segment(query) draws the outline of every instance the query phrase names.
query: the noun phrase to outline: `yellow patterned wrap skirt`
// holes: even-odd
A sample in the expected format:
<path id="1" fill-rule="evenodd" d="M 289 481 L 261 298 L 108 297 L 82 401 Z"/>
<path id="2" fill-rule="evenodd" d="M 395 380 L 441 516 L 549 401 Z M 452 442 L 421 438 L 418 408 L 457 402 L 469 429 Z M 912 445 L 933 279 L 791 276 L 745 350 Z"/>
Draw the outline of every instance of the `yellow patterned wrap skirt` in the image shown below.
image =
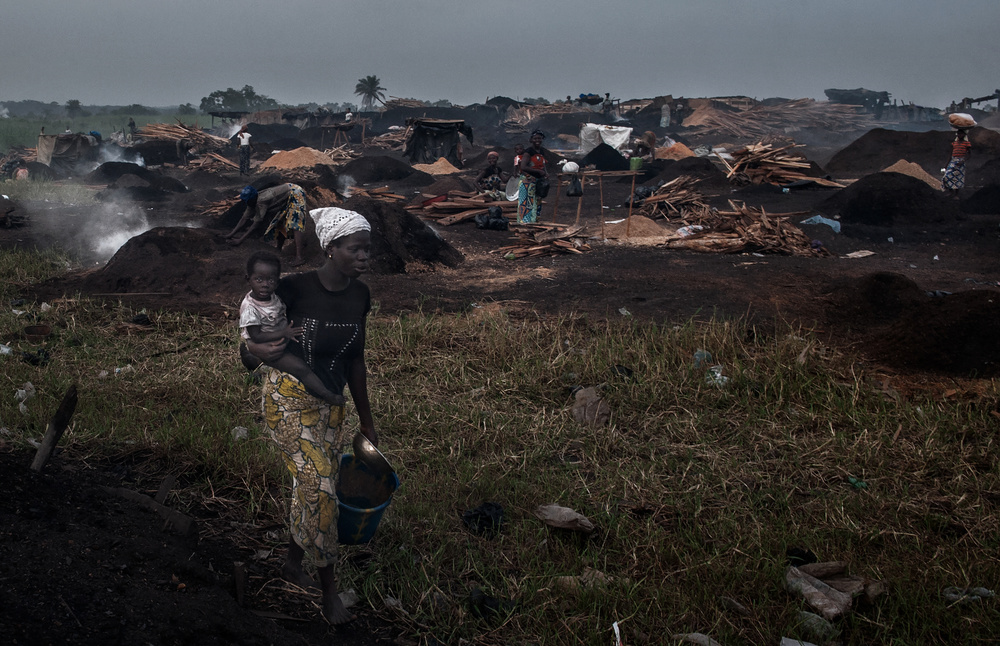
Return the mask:
<path id="1" fill-rule="evenodd" d="M 290 530 L 293 540 L 314 558 L 317 568 L 336 564 L 338 541 L 337 528 L 338 506 L 335 492 L 343 442 L 344 407 L 331 405 L 308 394 L 301 382 L 291 375 L 271 369 L 265 377 L 263 392 L 263 411 L 266 431 L 282 453 L 286 465 L 293 478 L 290 506 Z"/>

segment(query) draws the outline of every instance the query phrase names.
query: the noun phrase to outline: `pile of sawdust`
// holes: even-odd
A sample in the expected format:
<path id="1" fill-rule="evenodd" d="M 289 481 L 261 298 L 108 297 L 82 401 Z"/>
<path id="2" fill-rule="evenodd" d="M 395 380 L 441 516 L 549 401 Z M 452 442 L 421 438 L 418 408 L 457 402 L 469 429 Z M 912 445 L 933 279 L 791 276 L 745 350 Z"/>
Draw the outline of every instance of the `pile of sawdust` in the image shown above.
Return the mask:
<path id="1" fill-rule="evenodd" d="M 318 165 L 336 166 L 333 160 L 328 156 L 313 148 L 307 147 L 301 147 L 293 150 L 278 152 L 261 164 L 260 169 L 274 168 L 281 170 L 288 170 L 302 168 L 312 168 Z"/>
<path id="2" fill-rule="evenodd" d="M 414 169 L 433 175 L 445 175 L 459 172 L 459 169 L 453 166 L 446 158 L 442 157 L 432 164 L 417 164 L 413 165 Z"/>
<path id="3" fill-rule="evenodd" d="M 640 239 L 661 241 L 673 232 L 654 221 L 643 216 L 633 215 L 632 217 L 612 224 L 605 224 L 603 233 L 605 238 L 626 241 L 636 241 Z M 599 231 L 595 234 L 600 235 Z"/>
<path id="4" fill-rule="evenodd" d="M 670 146 L 657 148 L 655 151 L 655 159 L 666 159 L 677 160 L 696 156 L 696 154 L 688 147 L 682 143 L 678 142 Z"/>
<path id="5" fill-rule="evenodd" d="M 901 159 L 894 164 L 882 170 L 882 172 L 894 172 L 910 176 L 920 180 L 937 190 L 942 190 L 941 179 L 933 176 L 927 172 L 919 165 L 915 163 L 909 162 L 904 159 Z"/>

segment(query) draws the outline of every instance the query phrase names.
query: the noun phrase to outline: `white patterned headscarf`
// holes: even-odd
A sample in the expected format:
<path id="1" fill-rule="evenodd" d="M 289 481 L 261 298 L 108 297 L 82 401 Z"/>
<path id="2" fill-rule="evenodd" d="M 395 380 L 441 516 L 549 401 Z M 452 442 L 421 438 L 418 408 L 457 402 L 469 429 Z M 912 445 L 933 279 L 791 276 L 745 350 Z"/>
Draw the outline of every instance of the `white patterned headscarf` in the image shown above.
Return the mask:
<path id="1" fill-rule="evenodd" d="M 322 248 L 327 249 L 330 243 L 336 240 L 360 231 L 370 231 L 371 227 L 368 221 L 359 213 L 337 207 L 327 207 L 311 210 L 310 214 L 315 223 L 316 233 Z"/>

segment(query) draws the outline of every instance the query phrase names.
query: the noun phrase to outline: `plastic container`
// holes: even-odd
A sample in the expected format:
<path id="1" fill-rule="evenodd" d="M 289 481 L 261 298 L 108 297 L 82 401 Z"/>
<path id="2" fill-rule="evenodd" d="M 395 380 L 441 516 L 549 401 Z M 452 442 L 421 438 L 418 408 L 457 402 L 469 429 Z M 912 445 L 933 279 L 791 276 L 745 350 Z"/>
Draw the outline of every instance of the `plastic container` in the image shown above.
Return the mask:
<path id="1" fill-rule="evenodd" d="M 378 476 L 361 461 L 348 453 L 341 457 L 340 469 L 336 491 L 339 512 L 338 519 L 338 543 L 346 545 L 353 545 L 367 543 L 372 539 L 383 515 L 400 483 L 398 476 L 394 473 Z"/>
<path id="2" fill-rule="evenodd" d="M 635 171 L 641 170 L 643 165 L 643 161 L 641 157 L 631 157 L 629 160 L 629 164 L 630 170 Z"/>

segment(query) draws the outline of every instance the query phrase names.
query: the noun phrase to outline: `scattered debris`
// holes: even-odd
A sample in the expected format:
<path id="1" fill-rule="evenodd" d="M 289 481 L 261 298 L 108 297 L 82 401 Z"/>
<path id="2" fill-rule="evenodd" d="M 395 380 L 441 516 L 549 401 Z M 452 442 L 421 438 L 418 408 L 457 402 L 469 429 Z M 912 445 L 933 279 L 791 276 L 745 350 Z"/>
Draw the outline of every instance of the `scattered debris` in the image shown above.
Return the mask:
<path id="1" fill-rule="evenodd" d="M 587 535 L 591 534 L 596 528 L 588 518 L 569 508 L 553 504 L 539 506 L 534 514 L 549 527 L 577 532 Z"/>
<path id="2" fill-rule="evenodd" d="M 482 536 L 492 537 L 501 531 L 504 517 L 503 507 L 499 503 L 493 502 L 485 502 L 477 507 L 462 513 L 463 524 L 472 532 Z"/>
<path id="3" fill-rule="evenodd" d="M 571 409 L 574 419 L 579 423 L 595 427 L 604 426 L 610 420 L 611 409 L 594 387 L 588 387 L 575 390 L 575 400 Z"/>

